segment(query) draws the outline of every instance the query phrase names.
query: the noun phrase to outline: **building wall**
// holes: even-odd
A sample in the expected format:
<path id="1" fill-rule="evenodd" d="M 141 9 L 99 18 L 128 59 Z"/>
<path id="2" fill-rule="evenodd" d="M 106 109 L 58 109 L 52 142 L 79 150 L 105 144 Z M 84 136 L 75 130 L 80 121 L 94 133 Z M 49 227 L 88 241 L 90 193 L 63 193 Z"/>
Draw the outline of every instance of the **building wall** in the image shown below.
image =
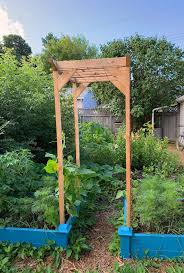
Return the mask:
<path id="1" fill-rule="evenodd" d="M 179 125 L 179 134 L 183 134 L 184 132 L 184 101 L 180 103 L 180 110 Z"/>

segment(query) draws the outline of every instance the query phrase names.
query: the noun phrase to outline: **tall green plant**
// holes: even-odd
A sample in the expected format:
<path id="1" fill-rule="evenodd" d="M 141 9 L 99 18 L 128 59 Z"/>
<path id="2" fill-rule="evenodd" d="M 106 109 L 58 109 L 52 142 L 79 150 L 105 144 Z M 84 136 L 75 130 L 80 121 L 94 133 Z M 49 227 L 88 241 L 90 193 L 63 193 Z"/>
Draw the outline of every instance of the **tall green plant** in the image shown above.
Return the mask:
<path id="1" fill-rule="evenodd" d="M 98 175 L 93 171 L 89 169 L 83 167 L 79 167 L 71 163 L 69 163 L 64 165 L 64 169 L 65 205 L 65 209 L 68 215 L 74 216 L 78 216 L 78 206 L 83 202 L 90 202 L 90 196 L 93 195 L 93 199 L 100 190 L 99 185 L 98 178 L 97 180 Z M 59 217 L 58 190 L 57 167 L 57 162 L 53 159 L 49 159 L 45 169 L 48 174 L 44 178 L 44 184 L 42 188 L 35 193 L 36 198 L 32 208 L 33 212 L 39 214 L 39 217 L 44 224 L 51 226 L 57 226 L 59 223 Z M 80 185 L 78 184 L 80 180 Z"/>
<path id="2" fill-rule="evenodd" d="M 16 58 L 10 50 L 6 50 L 5 53 L 0 55 L 0 110 L 1 116 L 4 120 L 11 121 L 11 126 L 7 126 L 5 138 L 8 139 L 12 139 L 17 143 L 21 143 L 23 147 L 29 147 L 37 156 L 38 160 L 43 161 L 45 153 L 45 150 L 50 151 L 55 151 L 56 143 L 55 121 L 54 108 L 53 82 L 51 76 L 44 71 L 44 67 L 40 57 L 32 57 L 28 60 L 23 59 L 20 65 Z M 63 92 L 61 93 L 61 103 L 63 126 L 66 137 L 66 152 L 69 153 L 73 150 L 73 138 L 74 134 L 73 123 L 73 116 L 72 97 Z M 5 152 L 7 148 L 11 149 L 4 140 L 2 144 L 2 152 Z M 12 148 L 14 149 L 15 144 Z"/>
<path id="3" fill-rule="evenodd" d="M 23 226 L 31 224 L 34 218 L 31 212 L 32 200 L 34 193 L 41 185 L 41 173 L 40 166 L 33 162 L 31 153 L 27 150 L 22 150 L 18 151 L 8 152 L 0 156 L 0 224 L 4 225 L 8 224 L 17 226 L 18 225 Z"/>
<path id="4" fill-rule="evenodd" d="M 178 200 L 183 196 L 181 195 L 182 189 L 182 185 L 176 181 L 169 179 L 165 179 L 159 176 L 147 176 L 143 180 L 135 182 L 136 186 L 133 193 L 134 199 L 134 223 L 136 228 L 147 231 L 160 232 L 183 232 L 184 225 L 182 220 L 183 216 L 183 212 L 182 203 Z"/>
<path id="5" fill-rule="evenodd" d="M 168 143 L 167 139 L 161 140 L 155 137 L 152 133 L 151 127 L 147 124 L 138 131 L 132 134 L 132 169 L 143 170 L 153 173 L 157 173 L 158 171 L 165 176 L 168 176 L 174 173 L 177 173 L 179 169 L 181 164 L 176 154 L 170 153 L 168 150 Z M 124 168 L 126 164 L 126 149 L 125 128 L 119 129 L 115 144 L 116 163 L 123 165 Z"/>
<path id="6" fill-rule="evenodd" d="M 113 165 L 114 163 L 114 149 L 113 145 L 114 137 L 111 131 L 110 130 L 105 128 L 99 124 L 94 122 L 85 122 L 80 125 L 80 142 L 81 154 L 81 158 L 83 162 L 93 162 L 93 163 Z"/>

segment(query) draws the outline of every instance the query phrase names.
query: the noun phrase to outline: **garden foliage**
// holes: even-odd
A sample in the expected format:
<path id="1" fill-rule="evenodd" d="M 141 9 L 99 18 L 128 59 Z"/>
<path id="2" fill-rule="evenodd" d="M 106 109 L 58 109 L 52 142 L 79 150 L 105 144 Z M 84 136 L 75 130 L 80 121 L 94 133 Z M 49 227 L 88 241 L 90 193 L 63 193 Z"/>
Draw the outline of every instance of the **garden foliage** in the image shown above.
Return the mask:
<path id="1" fill-rule="evenodd" d="M 105 44 L 101 45 L 101 52 L 100 57 L 117 57 L 130 56 L 131 60 L 131 111 L 134 123 L 134 126 L 140 128 L 144 123 L 149 121 L 151 118 L 152 109 L 162 106 L 172 104 L 178 96 L 183 95 L 184 89 L 184 78 L 183 80 L 184 67 L 183 63 L 184 51 L 164 38 L 150 37 L 144 37 L 138 34 L 124 39 L 116 39 Z M 124 96 L 112 83 L 96 83 L 93 88 L 96 97 L 99 102 L 108 106 L 115 114 L 119 115 L 124 114 Z"/>
<path id="2" fill-rule="evenodd" d="M 20 65 L 16 58 L 10 50 L 5 51 L 5 53 L 0 55 L 0 126 L 6 122 L 10 122 L 6 128 L 6 134 L 0 136 L 0 153 L 16 149 L 21 147 L 28 148 L 35 154 L 38 161 L 44 162 L 45 151 L 55 151 L 56 143 L 55 120 L 54 106 L 53 83 L 51 76 L 46 73 L 39 57 L 32 57 L 27 60 L 23 59 Z M 68 95 L 63 91 L 61 94 L 61 104 L 63 128 L 66 138 L 66 148 L 64 152 L 68 153 L 74 151 L 74 147 L 72 143 L 74 143 L 73 114 L 72 96 Z"/>
<path id="3" fill-rule="evenodd" d="M 177 181 L 157 175 L 158 176 L 147 176 L 143 179 L 138 181 L 134 181 L 134 189 L 133 193 L 134 199 L 134 214 L 134 227 L 141 231 L 145 231 L 161 233 L 161 232 L 170 233 L 184 233 L 184 223 L 183 219 L 184 215 L 183 208 L 183 203 L 179 200 L 183 197 L 182 193 L 184 189 L 182 184 Z"/>
<path id="4" fill-rule="evenodd" d="M 114 152 L 113 145 L 114 137 L 110 129 L 103 128 L 100 124 L 93 122 L 86 122 L 81 124 L 80 129 L 80 138 L 81 156 L 81 160 L 85 162 L 93 162 L 93 163 L 113 165 L 114 163 Z"/>
<path id="5" fill-rule="evenodd" d="M 42 183 L 41 178 L 42 174 L 41 165 L 34 163 L 32 154 L 27 150 L 20 150 L 16 151 L 8 152 L 0 156 L 0 224 L 3 225 L 26 226 L 30 226 L 34 221 L 34 217 L 31 212 L 32 200 L 34 196 L 35 191 L 39 189 Z"/>

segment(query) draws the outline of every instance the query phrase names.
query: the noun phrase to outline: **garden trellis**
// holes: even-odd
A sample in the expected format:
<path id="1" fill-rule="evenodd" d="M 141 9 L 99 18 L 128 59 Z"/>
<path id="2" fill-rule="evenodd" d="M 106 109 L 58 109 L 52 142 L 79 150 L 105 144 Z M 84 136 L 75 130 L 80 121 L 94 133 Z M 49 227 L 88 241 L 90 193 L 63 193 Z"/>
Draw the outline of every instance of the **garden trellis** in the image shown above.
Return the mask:
<path id="1" fill-rule="evenodd" d="M 125 96 L 126 124 L 126 200 L 124 200 L 124 206 L 125 226 L 119 227 L 118 232 L 120 239 L 121 258 L 142 258 L 146 257 L 153 258 L 184 258 L 184 234 L 171 234 L 135 233 L 131 226 L 131 164 L 131 136 L 130 103 L 130 59 L 127 57 L 120 57 L 118 58 L 111 58 L 87 60 L 63 61 L 59 61 L 51 60 L 53 69 L 54 89 L 56 120 L 57 145 L 59 194 L 59 209 L 60 223 L 55 229 L 41 228 L 28 228 L 6 227 L 0 227 L 0 242 L 22 243 L 30 243 L 37 247 L 48 244 L 48 241 L 54 241 L 56 245 L 60 246 L 66 249 L 68 245 L 69 237 L 72 227 L 76 220 L 76 216 L 71 213 L 65 222 L 64 186 L 63 165 L 63 158 L 62 135 L 60 100 L 60 92 L 65 85 L 69 82 L 73 84 L 74 113 L 75 129 L 76 163 L 80 167 L 79 131 L 78 122 L 77 98 L 91 83 L 98 82 L 110 82 L 120 90 Z M 78 179 L 77 183 L 81 183 Z"/>
<path id="2" fill-rule="evenodd" d="M 62 130 L 61 120 L 60 99 L 60 91 L 69 82 L 73 83 L 74 112 L 75 130 L 76 163 L 76 164 L 80 165 L 79 133 L 78 121 L 77 98 L 85 89 L 90 84 L 96 82 L 110 82 L 120 90 L 125 96 L 126 127 L 126 180 L 127 216 L 126 223 L 129 228 L 131 225 L 131 130 L 130 107 L 130 57 L 118 57 L 116 58 L 112 58 L 92 59 L 82 60 L 60 61 L 50 60 L 53 70 L 55 105 L 56 122 L 57 144 L 58 171 L 59 193 L 59 202 L 60 224 L 65 224 L 64 193 L 64 187 L 63 164 Z"/>

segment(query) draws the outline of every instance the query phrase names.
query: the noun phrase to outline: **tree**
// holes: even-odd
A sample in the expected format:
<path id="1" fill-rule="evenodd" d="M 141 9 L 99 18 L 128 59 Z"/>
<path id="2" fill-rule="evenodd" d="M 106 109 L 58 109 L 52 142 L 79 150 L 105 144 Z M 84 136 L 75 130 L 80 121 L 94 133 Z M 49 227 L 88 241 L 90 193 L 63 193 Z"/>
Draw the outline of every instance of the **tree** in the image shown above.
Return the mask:
<path id="1" fill-rule="evenodd" d="M 10 50 L 6 50 L 0 57 L 0 105 L 1 121 L 10 121 L 10 125 L 6 127 L 6 133 L 1 137 L 14 141 L 16 146 L 22 146 L 26 148 L 30 148 L 37 156 L 37 160 L 42 160 L 46 151 L 54 151 L 56 144 L 55 117 L 53 83 L 51 76 L 46 73 L 43 68 L 43 64 L 39 57 L 32 57 L 28 60 L 23 59 L 21 65 Z M 61 102 L 63 129 L 66 135 L 66 142 L 67 148 L 65 152 L 71 151 L 73 147 L 71 143 L 74 143 L 73 111 L 72 96 L 66 96 L 62 91 Z M 2 145 L 0 148 L 0 152 L 3 152 L 7 149 L 11 150 L 11 142 L 1 141 Z"/>
<path id="2" fill-rule="evenodd" d="M 21 36 L 13 34 L 9 34 L 11 35 L 3 36 L 3 42 L 1 46 L 1 48 L 9 48 L 13 50 L 13 52 L 19 61 L 21 60 L 23 56 L 27 58 L 32 53 L 31 48 Z"/>
<path id="3" fill-rule="evenodd" d="M 50 66 L 48 62 L 49 58 L 53 58 L 57 60 L 70 60 L 74 59 L 78 60 L 80 59 L 95 58 L 97 54 L 97 50 L 96 46 L 92 45 L 90 45 L 88 41 L 82 36 L 75 36 L 71 37 L 67 35 L 62 35 L 62 36 L 58 38 L 51 33 L 49 33 L 46 37 L 42 39 L 43 47 L 43 51 L 41 55 L 46 71 L 50 71 Z"/>
<path id="4" fill-rule="evenodd" d="M 183 77 L 184 69 L 184 61 L 183 63 L 184 52 L 179 48 L 167 41 L 165 38 L 159 39 L 151 37 L 149 38 L 145 38 L 138 35 L 125 39 L 113 40 L 113 41 L 101 46 L 101 57 L 119 57 L 128 55 L 131 59 L 131 84 L 132 104 L 132 108 L 131 112 L 136 125 L 140 126 L 144 123 L 150 120 L 152 109 L 160 106 L 169 105 L 174 102 L 176 97 L 180 96 L 184 91 L 184 81 Z M 124 96 L 111 84 L 95 84 L 93 88 L 96 97 L 99 103 L 104 103 L 108 105 L 111 110 L 117 114 L 122 114 L 124 110 Z"/>

